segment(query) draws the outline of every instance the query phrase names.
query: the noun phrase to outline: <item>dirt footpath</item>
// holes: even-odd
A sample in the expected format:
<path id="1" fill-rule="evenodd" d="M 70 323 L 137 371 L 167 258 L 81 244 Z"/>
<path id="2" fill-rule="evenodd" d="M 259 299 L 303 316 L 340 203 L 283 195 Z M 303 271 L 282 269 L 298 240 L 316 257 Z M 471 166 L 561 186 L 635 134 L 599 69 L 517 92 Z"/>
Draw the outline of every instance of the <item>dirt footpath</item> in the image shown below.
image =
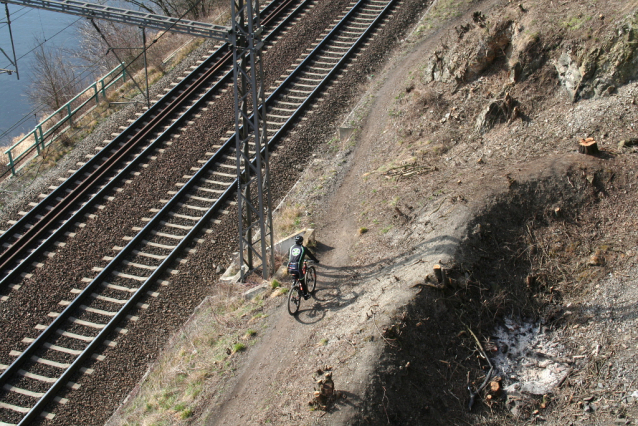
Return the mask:
<path id="1" fill-rule="evenodd" d="M 366 393 L 386 344 L 394 345 L 386 336 L 400 310 L 422 289 L 419 285 L 435 263 L 449 260 L 456 251 L 468 218 L 468 207 L 434 204 L 420 212 L 420 223 L 410 224 L 410 228 L 418 233 L 420 241 L 408 251 L 401 245 L 390 246 L 380 240 L 372 257 L 366 256 L 360 229 L 361 203 L 365 201 L 369 184 L 360 177 L 369 172 L 378 154 L 375 145 L 388 122 L 383 106 L 399 83 L 391 81 L 371 110 L 375 111 L 361 135 L 359 144 L 341 160 L 339 154 L 336 161 L 340 166 L 338 180 L 329 190 L 334 191 L 324 198 L 323 208 L 312 213 L 317 223 L 318 254 L 321 263 L 318 267 L 318 288 L 312 299 L 303 301 L 298 315 L 292 318 L 282 305 L 272 315 L 270 325 L 259 344 L 250 351 L 249 358 L 240 368 L 222 403 L 211 408 L 205 424 L 215 425 L 278 424 L 347 424 L 367 406 Z M 338 397 L 328 411 L 317 410 L 309 406 L 314 388 L 313 374 L 319 369 L 332 371 Z M 403 63 L 404 74 L 422 54 L 417 50 Z M 317 167 L 323 168 L 336 159 L 327 156 L 314 162 Z M 299 187 L 308 187 L 314 184 L 311 171 Z M 399 82 L 403 77 L 399 71 L 394 78 Z"/>

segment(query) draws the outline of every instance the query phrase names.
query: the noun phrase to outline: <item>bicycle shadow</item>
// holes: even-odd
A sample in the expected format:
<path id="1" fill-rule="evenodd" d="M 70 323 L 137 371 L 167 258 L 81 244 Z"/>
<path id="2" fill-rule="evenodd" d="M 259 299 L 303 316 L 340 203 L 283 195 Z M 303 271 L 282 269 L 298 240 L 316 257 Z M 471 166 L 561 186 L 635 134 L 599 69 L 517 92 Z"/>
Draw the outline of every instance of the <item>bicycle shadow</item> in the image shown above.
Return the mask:
<path id="1" fill-rule="evenodd" d="M 355 302 L 360 294 L 354 291 L 344 293 L 340 287 L 336 285 L 329 285 L 319 286 L 307 301 L 303 301 L 299 311 L 295 316 L 297 322 L 308 325 L 316 323 L 324 319 L 328 311 L 337 311 L 342 309 Z M 304 308 L 304 304 L 308 304 L 312 301 L 312 306 Z"/>
<path id="2" fill-rule="evenodd" d="M 317 288 L 308 301 L 303 301 L 300 309 L 295 318 L 301 324 L 314 324 L 324 319 L 328 311 L 338 311 L 352 304 L 362 295 L 366 293 L 365 288 L 356 285 L 360 282 L 373 279 L 381 280 L 388 272 L 387 267 L 400 267 L 418 261 L 426 256 L 436 253 L 441 255 L 453 253 L 458 246 L 459 242 L 458 238 L 447 235 L 432 238 L 412 247 L 410 255 L 389 256 L 367 264 L 361 265 L 332 266 L 324 263 L 317 265 Z M 316 251 L 318 255 L 331 251 L 333 247 L 318 242 Z M 313 306 L 308 306 L 311 301 Z"/>

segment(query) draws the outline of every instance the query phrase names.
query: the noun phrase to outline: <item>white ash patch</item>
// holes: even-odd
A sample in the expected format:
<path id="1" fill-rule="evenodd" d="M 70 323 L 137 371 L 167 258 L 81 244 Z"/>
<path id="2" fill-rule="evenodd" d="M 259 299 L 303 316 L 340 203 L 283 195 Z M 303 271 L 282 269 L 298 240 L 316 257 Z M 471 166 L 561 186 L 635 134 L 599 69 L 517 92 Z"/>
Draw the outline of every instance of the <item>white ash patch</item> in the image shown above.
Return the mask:
<path id="1" fill-rule="evenodd" d="M 494 335 L 499 350 L 492 360 L 495 368 L 510 385 L 503 389 L 507 392 L 519 392 L 537 395 L 543 395 L 548 393 L 567 375 L 569 366 L 564 354 L 565 350 L 561 344 L 545 331 L 540 323 L 528 322 L 511 318 L 507 318 L 502 326 L 496 328 Z"/>

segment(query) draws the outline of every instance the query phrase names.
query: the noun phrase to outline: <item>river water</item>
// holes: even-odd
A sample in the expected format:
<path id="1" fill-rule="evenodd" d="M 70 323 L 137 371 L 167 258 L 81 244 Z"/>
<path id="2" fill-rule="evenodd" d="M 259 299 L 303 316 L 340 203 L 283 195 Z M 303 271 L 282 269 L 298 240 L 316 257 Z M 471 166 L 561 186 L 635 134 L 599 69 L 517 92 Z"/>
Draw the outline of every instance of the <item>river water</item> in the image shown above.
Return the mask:
<path id="1" fill-rule="evenodd" d="M 74 23 L 81 19 L 75 16 L 9 4 L 9 9 L 16 52 L 20 74 L 20 80 L 16 79 L 16 74 L 0 74 L 0 136 L 18 122 L 25 121 L 7 135 L 0 138 L 0 146 L 8 146 L 13 137 L 32 130 L 36 123 L 34 116 L 36 106 L 31 104 L 26 95 L 26 90 L 32 82 L 33 64 L 33 53 L 28 53 L 37 45 L 36 38 L 47 41 L 44 46 L 53 45 L 60 47 L 73 47 L 78 41 L 78 35 Z M 0 47 L 13 59 L 7 23 L 0 23 Z M 9 61 L 0 51 L 0 68 L 13 69 Z M 6 18 L 4 5 L 0 3 L 0 22 L 5 22 Z"/>

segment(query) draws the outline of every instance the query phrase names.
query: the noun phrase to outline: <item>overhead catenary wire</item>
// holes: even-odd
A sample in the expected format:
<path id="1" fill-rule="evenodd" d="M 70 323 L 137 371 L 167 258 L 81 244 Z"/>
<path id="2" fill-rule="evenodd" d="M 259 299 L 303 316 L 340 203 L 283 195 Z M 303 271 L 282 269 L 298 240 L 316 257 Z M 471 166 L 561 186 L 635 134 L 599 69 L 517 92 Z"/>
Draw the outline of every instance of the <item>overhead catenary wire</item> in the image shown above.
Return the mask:
<path id="1" fill-rule="evenodd" d="M 176 25 L 197 6 L 203 0 L 198 0 L 174 22 L 171 25 L 168 29 L 164 31 L 151 41 L 148 46 L 145 46 L 139 54 L 131 60 L 129 61 L 129 65 L 124 66 L 128 72 L 128 67 L 138 59 L 142 57 L 148 50 L 152 46 L 156 43 L 163 37 Z M 95 24 L 93 24 L 96 28 L 102 37 L 104 37 Z M 113 49 L 109 49 L 110 52 Z M 90 21 L 93 23 L 93 20 Z"/>
<path id="2" fill-rule="evenodd" d="M 13 12 L 11 16 L 12 16 L 11 22 L 13 23 L 19 20 L 30 12 L 32 12 L 34 9 L 24 6 L 19 9 L 18 10 Z M 4 28 L 8 27 L 8 23 L 5 21 L 0 21 L 0 30 L 4 29 Z M 28 9 L 23 14 L 17 15 L 20 11 L 25 10 L 23 9 Z"/>
<path id="3" fill-rule="evenodd" d="M 39 9 L 36 9 L 32 7 L 27 6 L 23 6 L 16 10 L 17 11 L 12 12 L 12 23 L 17 21 L 31 12 L 39 11 Z M 1 30 L 9 25 L 4 21 L 0 21 L 0 24 L 4 24 L 0 26 L 0 30 Z M 104 4 L 106 2 L 103 0 L 101 0 L 96 3 L 100 4 Z M 26 10 L 25 12 L 21 14 L 16 16 L 19 12 L 24 11 L 22 10 Z"/>
<path id="4" fill-rule="evenodd" d="M 0 134 L 0 140 L 22 125 L 27 121 L 31 119 L 33 115 L 46 111 L 49 107 L 43 103 L 39 103 L 20 119 L 6 130 Z M 87 67 L 72 80 L 65 85 L 59 88 L 61 90 L 65 90 L 76 83 L 93 74 L 101 67 L 101 63 L 95 62 Z M 107 86 L 112 83 L 114 79 L 118 78 L 118 76 L 114 76 L 104 84 Z"/>
<path id="5" fill-rule="evenodd" d="M 139 54 L 129 61 L 129 64 L 123 64 L 125 70 L 131 75 L 130 66 L 147 52 L 149 48 L 158 42 L 163 37 L 176 25 L 188 15 L 203 0 L 198 0 L 185 12 L 166 30 L 161 33 L 150 42 Z M 30 120 L 33 114 L 36 114 L 45 110 L 45 104 L 40 104 L 27 114 L 17 123 L 0 135 L 0 139 L 4 138 L 11 132 L 28 120 Z M 40 43 L 28 52 L 21 56 L 18 60 L 22 59 L 62 32 L 83 18 L 79 18 L 43 42 Z M 106 85 L 110 84 L 118 76 L 112 76 L 110 80 L 103 83 Z M 96 64 L 92 67 L 88 69 L 92 70 L 100 66 Z M 65 88 L 74 83 L 78 79 L 75 79 L 68 85 L 63 88 Z M 135 84 L 139 88 L 136 81 L 131 77 Z M 113 49 L 109 49 L 105 55 L 109 53 Z"/>
<path id="6" fill-rule="evenodd" d="M 53 35 L 47 39 L 46 39 L 38 44 L 33 48 L 21 56 L 17 58 L 18 61 L 24 58 L 39 48 L 46 43 L 50 41 L 54 38 L 73 25 L 82 19 L 83 18 L 78 18 L 78 19 L 74 21 L 62 29 L 57 32 Z"/>
<path id="7" fill-rule="evenodd" d="M 168 29 L 164 31 L 150 43 L 148 47 L 152 46 L 154 44 L 166 34 L 176 25 L 181 21 L 191 12 L 197 7 L 202 0 L 198 0 L 174 22 L 171 25 Z M 22 59 L 48 41 L 52 39 L 65 30 L 79 21 L 84 18 L 79 18 L 52 36 L 47 40 L 39 44 L 25 54 L 18 58 L 18 60 Z M 140 58 L 143 54 L 143 51 L 131 61 L 131 63 Z"/>

